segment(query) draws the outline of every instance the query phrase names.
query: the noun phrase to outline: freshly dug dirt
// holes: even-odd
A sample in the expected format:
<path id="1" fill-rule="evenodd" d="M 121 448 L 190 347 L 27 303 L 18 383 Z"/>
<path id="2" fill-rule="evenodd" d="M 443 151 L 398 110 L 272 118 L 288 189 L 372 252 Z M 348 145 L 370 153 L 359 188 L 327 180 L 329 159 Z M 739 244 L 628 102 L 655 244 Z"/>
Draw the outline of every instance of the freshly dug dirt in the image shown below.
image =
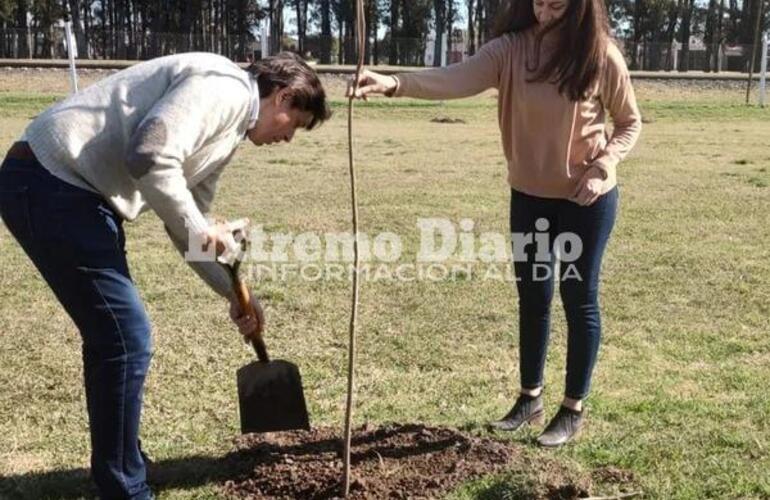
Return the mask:
<path id="1" fill-rule="evenodd" d="M 391 425 L 378 428 L 364 427 L 354 433 L 352 459 L 354 479 L 351 485 L 351 498 L 374 499 L 436 498 L 466 481 L 490 474 L 531 467 L 521 452 L 521 445 L 468 435 L 452 429 L 427 427 L 420 425 Z M 342 465 L 342 443 L 339 437 L 340 430 L 336 428 L 268 435 L 247 435 L 237 440 L 238 456 L 253 463 L 253 471 L 224 484 L 227 496 L 238 498 L 280 498 L 329 499 L 340 497 Z M 548 484 L 540 484 L 530 498 L 550 498 L 569 499 L 587 496 L 591 478 L 571 479 L 552 470 L 543 475 L 542 467 L 535 467 L 542 477 L 548 477 Z"/>
<path id="2" fill-rule="evenodd" d="M 454 118 L 442 116 L 443 117 L 436 117 L 430 120 L 432 123 L 449 124 L 465 124 L 466 122 L 465 120 L 458 118 Z"/>
<path id="3" fill-rule="evenodd" d="M 592 473 L 592 477 L 596 480 L 604 483 L 621 484 L 633 484 L 636 480 L 636 479 L 632 471 L 622 469 L 612 466 L 606 466 L 594 470 Z"/>

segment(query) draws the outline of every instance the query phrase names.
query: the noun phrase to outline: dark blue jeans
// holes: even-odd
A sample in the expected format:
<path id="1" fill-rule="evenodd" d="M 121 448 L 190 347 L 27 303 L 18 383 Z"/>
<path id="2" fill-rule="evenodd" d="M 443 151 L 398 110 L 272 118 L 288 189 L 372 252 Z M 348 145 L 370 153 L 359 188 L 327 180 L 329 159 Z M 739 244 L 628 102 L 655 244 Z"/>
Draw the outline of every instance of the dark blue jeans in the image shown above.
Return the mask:
<path id="1" fill-rule="evenodd" d="M 146 482 L 146 470 L 138 439 L 144 382 L 151 358 L 150 322 L 130 275 L 124 248 L 125 240 L 121 219 L 102 197 L 57 179 L 35 161 L 7 159 L 0 168 L 0 214 L 7 227 L 32 261 L 78 328 L 81 336 L 86 398 L 90 425 L 92 474 L 102 499 L 143 499 L 152 497 Z"/>
<path id="2" fill-rule="evenodd" d="M 565 199 L 551 199 L 532 196 L 512 190 L 510 220 L 514 249 L 514 265 L 519 298 L 520 356 L 520 375 L 522 388 L 533 389 L 543 386 L 543 376 L 550 326 L 550 307 L 553 295 L 557 252 L 555 247 L 562 246 L 559 268 L 559 289 L 568 324 L 568 337 L 565 394 L 568 398 L 583 399 L 588 394 L 601 336 L 601 319 L 598 298 L 601 261 L 616 218 L 618 203 L 617 187 L 601 197 L 591 206 L 583 207 Z M 530 233 L 532 244 L 521 246 L 517 256 L 516 234 L 522 244 Z M 560 245 L 560 241 L 573 242 L 578 240 L 582 246 L 581 252 L 571 242 Z"/>

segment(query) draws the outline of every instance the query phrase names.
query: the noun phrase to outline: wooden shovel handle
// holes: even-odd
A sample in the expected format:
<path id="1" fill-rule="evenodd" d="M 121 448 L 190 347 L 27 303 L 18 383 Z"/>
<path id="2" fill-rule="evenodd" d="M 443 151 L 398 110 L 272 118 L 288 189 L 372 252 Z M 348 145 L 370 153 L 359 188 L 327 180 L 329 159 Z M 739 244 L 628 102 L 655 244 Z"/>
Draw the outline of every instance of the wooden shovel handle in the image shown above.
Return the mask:
<path id="1" fill-rule="evenodd" d="M 242 312 L 256 319 L 258 317 L 252 305 L 249 290 L 241 280 L 236 270 L 232 275 L 233 279 L 233 290 L 236 295 L 238 301 Z M 251 343 L 260 362 L 266 362 L 270 361 L 264 340 L 258 328 L 250 335 Z"/>

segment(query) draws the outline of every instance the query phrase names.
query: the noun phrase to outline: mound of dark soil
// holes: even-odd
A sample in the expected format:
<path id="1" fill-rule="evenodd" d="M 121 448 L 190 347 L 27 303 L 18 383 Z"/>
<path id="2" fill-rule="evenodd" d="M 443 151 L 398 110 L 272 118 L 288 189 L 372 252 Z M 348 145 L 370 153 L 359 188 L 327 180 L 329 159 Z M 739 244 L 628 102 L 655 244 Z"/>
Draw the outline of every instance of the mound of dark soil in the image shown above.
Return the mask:
<path id="1" fill-rule="evenodd" d="M 436 117 L 430 120 L 432 123 L 449 124 L 464 124 L 467 122 L 464 120 L 459 118 L 455 118 L 447 117 L 441 116 L 443 117 Z"/>
<path id="2" fill-rule="evenodd" d="M 352 452 L 353 478 L 350 498 L 369 499 L 435 498 L 471 479 L 508 470 L 512 463 L 524 468 L 520 444 L 472 436 L 453 429 L 428 427 L 420 425 L 390 425 L 377 428 L 365 426 L 354 433 Z M 224 490 L 230 496 L 240 498 L 273 498 L 328 499 L 341 496 L 342 448 L 339 429 L 322 428 L 304 432 L 244 436 L 237 441 L 238 454 L 253 464 L 252 472 L 225 483 Z M 541 489 L 547 498 L 577 498 L 587 495 L 588 483 L 572 484 L 558 476 L 554 482 Z M 548 476 L 554 481 L 554 473 Z"/>

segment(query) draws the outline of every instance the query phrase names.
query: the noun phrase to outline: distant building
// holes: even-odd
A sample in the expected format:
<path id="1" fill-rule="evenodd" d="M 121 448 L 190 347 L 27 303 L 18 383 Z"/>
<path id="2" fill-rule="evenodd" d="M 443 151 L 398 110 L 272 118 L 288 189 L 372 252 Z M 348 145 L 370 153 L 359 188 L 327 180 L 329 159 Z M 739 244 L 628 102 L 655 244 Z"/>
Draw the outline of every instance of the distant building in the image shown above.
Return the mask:
<path id="1" fill-rule="evenodd" d="M 445 65 L 453 64 L 464 61 L 468 56 L 467 30 L 454 29 L 452 35 L 450 44 L 450 39 L 445 33 L 442 45 L 445 52 L 443 61 Z M 435 36 L 435 31 L 431 31 L 426 40 L 424 63 L 427 66 L 434 66 Z"/>
<path id="2" fill-rule="evenodd" d="M 641 41 L 637 46 L 635 55 L 632 40 L 621 40 L 620 44 L 630 66 L 635 60 L 637 69 L 652 71 L 667 71 L 678 70 L 680 62 L 684 56 L 683 46 L 679 41 L 675 41 L 671 44 L 664 42 L 653 42 Z M 750 58 L 752 46 L 740 45 L 730 45 L 720 42 L 712 47 L 710 68 L 722 71 L 748 71 L 748 62 Z M 704 42 L 702 35 L 694 35 L 690 37 L 689 47 L 688 62 L 687 66 L 689 70 L 700 71 L 706 69 L 707 46 Z"/>

